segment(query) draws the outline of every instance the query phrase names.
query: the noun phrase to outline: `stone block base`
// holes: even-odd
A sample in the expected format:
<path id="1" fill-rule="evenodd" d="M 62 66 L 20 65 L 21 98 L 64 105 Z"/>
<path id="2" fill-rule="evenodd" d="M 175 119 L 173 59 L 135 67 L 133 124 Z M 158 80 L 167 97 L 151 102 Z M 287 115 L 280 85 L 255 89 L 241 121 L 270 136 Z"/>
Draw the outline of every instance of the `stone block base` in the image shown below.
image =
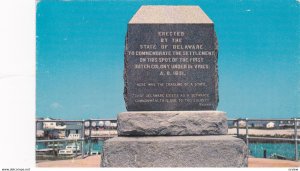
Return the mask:
<path id="1" fill-rule="evenodd" d="M 243 140 L 226 135 L 220 135 L 218 136 L 167 136 L 145 137 L 116 137 L 105 141 L 102 156 L 102 166 L 105 167 L 247 167 L 248 159 L 247 147 Z"/>
<path id="2" fill-rule="evenodd" d="M 225 112 L 217 111 L 148 111 L 142 111 L 138 112 L 123 112 L 118 115 L 118 135 L 125 136 L 146 136 L 177 135 L 223 135 L 227 134 L 228 130 L 227 121 Z"/>

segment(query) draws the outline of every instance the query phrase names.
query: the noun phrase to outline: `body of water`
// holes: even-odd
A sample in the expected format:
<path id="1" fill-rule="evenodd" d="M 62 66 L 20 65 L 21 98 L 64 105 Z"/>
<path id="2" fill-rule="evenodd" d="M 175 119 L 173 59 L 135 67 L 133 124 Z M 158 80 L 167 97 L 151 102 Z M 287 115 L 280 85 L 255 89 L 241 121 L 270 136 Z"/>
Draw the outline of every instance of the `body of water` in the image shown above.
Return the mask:
<path id="1" fill-rule="evenodd" d="M 260 143 L 249 143 L 249 145 L 250 155 L 251 155 L 258 158 L 263 158 L 264 156 L 264 150 L 266 150 L 266 156 L 268 159 L 271 155 L 275 154 L 283 156 L 287 158 L 287 159 L 294 160 L 295 158 L 295 144 L 293 143 L 264 143 L 258 142 Z M 298 153 L 300 157 L 300 144 L 298 144 Z"/>
<path id="2" fill-rule="evenodd" d="M 275 154 L 278 155 L 286 157 L 288 159 L 293 160 L 295 157 L 295 145 L 292 143 L 263 143 L 259 142 L 257 143 L 253 142 L 250 142 L 249 145 L 250 155 L 254 157 L 261 158 L 265 157 L 264 156 L 264 150 L 266 150 L 266 157 L 270 159 L 270 156 Z M 93 152 L 97 152 L 102 153 L 103 141 L 104 140 L 99 140 L 97 141 L 87 142 L 87 140 L 84 144 L 84 151 L 86 152 L 88 151 L 90 144 L 91 146 L 91 151 Z M 51 143 L 37 143 L 37 149 L 52 148 L 53 144 Z M 56 148 L 64 149 L 66 146 L 71 144 L 70 142 L 68 143 L 55 143 Z M 300 144 L 298 144 L 298 153 L 300 153 Z M 76 143 L 81 147 L 81 142 Z"/>
<path id="3" fill-rule="evenodd" d="M 36 149 L 42 149 L 49 148 L 53 148 L 54 145 L 56 147 L 54 148 L 65 149 L 67 145 L 75 145 L 75 141 L 73 142 L 64 142 L 46 143 L 42 142 L 36 143 Z M 84 143 L 84 151 L 86 152 L 88 151 L 90 146 L 91 146 L 91 152 L 98 152 L 102 153 L 103 141 L 104 140 L 100 140 L 96 141 L 88 142 L 86 140 Z M 78 141 L 77 144 L 80 148 L 82 142 Z"/>

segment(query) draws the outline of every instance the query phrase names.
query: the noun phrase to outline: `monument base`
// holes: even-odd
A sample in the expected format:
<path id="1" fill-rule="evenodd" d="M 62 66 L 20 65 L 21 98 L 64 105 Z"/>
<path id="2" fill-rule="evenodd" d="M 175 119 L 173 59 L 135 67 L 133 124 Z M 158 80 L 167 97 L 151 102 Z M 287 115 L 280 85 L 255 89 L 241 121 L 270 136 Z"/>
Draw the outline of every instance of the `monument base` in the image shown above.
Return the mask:
<path id="1" fill-rule="evenodd" d="M 219 135 L 217 136 L 167 136 L 145 137 L 116 137 L 105 141 L 102 156 L 102 167 L 247 167 L 248 163 L 248 152 L 247 147 L 243 140 L 227 135 Z"/>
<path id="2" fill-rule="evenodd" d="M 227 134 L 228 130 L 227 121 L 225 112 L 217 111 L 138 111 L 136 112 L 123 112 L 118 115 L 118 135 L 127 136 L 142 136 L 149 135 L 147 136 L 175 135 L 173 136 L 182 135 L 223 135 Z"/>

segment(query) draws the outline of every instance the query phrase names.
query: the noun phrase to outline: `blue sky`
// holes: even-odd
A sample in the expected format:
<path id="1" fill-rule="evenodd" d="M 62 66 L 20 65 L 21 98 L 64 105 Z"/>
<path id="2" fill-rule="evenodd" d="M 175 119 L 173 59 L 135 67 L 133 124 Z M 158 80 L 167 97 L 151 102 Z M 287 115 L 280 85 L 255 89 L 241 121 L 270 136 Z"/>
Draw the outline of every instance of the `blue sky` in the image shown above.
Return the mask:
<path id="1" fill-rule="evenodd" d="M 36 28 L 37 44 L 36 112 L 38 117 L 50 117 L 66 119 L 113 118 L 120 112 L 126 111 L 123 96 L 123 66 L 125 36 L 128 22 L 141 5 L 199 5 L 214 22 L 219 44 L 219 91 L 220 99 L 218 110 L 226 111 L 229 118 L 245 117 L 252 118 L 281 118 L 300 117 L 300 8 L 300 0 L 280 0 L 276 1 L 266 0 L 245 1 L 241 0 L 220 1 L 214 0 L 175 0 L 171 1 L 161 0 L 145 0 L 135 1 L 131 0 L 69 1 L 41 1 L 37 4 Z"/>

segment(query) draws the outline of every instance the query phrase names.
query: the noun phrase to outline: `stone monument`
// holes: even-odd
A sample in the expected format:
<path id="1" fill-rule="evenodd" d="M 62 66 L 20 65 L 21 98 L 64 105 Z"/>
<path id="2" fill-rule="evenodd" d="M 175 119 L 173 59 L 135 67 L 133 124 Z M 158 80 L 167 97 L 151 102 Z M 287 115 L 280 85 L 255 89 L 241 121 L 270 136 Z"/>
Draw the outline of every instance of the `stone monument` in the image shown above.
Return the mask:
<path id="1" fill-rule="evenodd" d="M 226 112 L 216 111 L 218 103 L 218 70 L 217 66 L 218 54 L 218 46 L 213 21 L 197 6 L 142 6 L 129 22 L 126 40 L 124 80 L 125 81 L 124 98 L 128 112 L 123 112 L 118 115 L 118 136 L 104 142 L 101 166 L 106 167 L 246 167 L 248 162 L 248 152 L 246 144 L 240 139 L 228 135 Z"/>

